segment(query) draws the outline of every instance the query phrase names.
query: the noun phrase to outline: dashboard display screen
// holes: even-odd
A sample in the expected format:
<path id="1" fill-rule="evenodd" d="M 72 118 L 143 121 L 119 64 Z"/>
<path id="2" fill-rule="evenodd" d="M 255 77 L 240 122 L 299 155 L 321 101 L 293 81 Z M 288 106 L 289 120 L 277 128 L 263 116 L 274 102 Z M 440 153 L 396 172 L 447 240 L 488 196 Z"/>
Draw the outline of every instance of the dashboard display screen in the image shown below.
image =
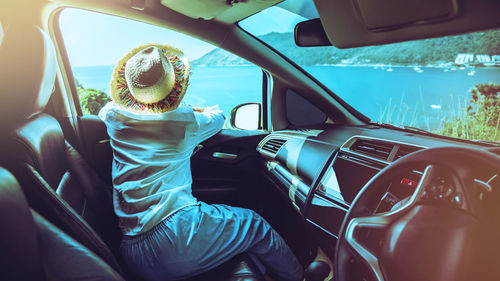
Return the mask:
<path id="1" fill-rule="evenodd" d="M 338 181 L 337 176 L 333 167 L 330 167 L 325 174 L 321 183 L 321 187 L 322 191 L 329 195 L 342 200 L 343 201 L 345 201 L 341 193 L 340 187 Z"/>
<path id="2" fill-rule="evenodd" d="M 336 176 L 338 188 L 344 201 L 351 203 L 362 188 L 380 169 L 372 166 L 357 162 L 353 160 L 348 160 L 343 158 L 337 157 L 332 167 L 333 172 Z"/>

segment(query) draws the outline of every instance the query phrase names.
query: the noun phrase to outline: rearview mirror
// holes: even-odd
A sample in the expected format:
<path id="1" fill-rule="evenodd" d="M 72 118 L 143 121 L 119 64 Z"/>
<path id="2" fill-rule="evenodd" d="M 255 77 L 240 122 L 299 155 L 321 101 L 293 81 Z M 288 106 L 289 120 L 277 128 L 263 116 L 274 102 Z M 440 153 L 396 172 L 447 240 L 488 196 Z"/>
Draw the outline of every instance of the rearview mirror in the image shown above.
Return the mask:
<path id="1" fill-rule="evenodd" d="M 261 107 L 262 107 L 260 103 L 245 103 L 237 106 L 232 110 L 231 115 L 231 120 L 230 120 L 232 127 L 240 129 L 249 130 L 257 130 L 262 128 L 261 121 Z"/>
<path id="2" fill-rule="evenodd" d="M 327 46 L 332 46 L 327 36 L 319 18 L 318 19 L 314 19 L 301 22 L 296 25 L 294 31 L 294 37 L 296 45 L 302 47 Z"/>

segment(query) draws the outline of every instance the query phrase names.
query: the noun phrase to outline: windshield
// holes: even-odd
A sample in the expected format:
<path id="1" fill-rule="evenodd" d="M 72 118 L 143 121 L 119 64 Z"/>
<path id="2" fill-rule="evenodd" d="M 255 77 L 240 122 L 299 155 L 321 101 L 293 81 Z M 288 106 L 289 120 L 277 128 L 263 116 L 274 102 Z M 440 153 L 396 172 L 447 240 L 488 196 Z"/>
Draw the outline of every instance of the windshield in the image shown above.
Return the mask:
<path id="1" fill-rule="evenodd" d="M 286 1 L 278 5 L 267 9 L 239 22 L 240 27 L 274 48 L 303 68 L 345 101 L 375 122 L 389 123 L 400 126 L 411 126 L 440 134 L 458 138 L 500 141 L 500 100 L 497 95 L 500 90 L 500 30 L 487 31 L 468 34 L 377 46 L 372 46 L 341 50 L 334 47 L 297 47 L 294 42 L 293 29 L 298 22 L 317 17 L 312 1 Z"/>

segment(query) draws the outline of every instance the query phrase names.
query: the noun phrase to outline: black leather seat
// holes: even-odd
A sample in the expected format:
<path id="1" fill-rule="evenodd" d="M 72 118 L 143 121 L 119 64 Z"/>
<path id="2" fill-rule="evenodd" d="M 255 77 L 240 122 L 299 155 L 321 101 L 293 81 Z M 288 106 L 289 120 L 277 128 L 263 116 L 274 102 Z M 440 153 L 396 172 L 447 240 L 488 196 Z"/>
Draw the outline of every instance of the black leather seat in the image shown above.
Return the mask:
<path id="1" fill-rule="evenodd" d="M 6 170 L 0 167 L 0 219 L 2 226 L 0 233 L 0 275 L 2 280 L 125 280 L 100 258 L 46 220 L 35 211 L 30 209 L 22 191 L 15 178 Z"/>
<path id="2" fill-rule="evenodd" d="M 0 49 L 0 125 L 4 132 L 0 145 L 0 164 L 7 167 L 18 179 L 32 208 L 100 257 L 118 272 L 122 272 L 116 258 L 121 237 L 112 204 L 112 188 L 103 182 L 96 172 L 65 139 L 63 132 L 57 120 L 43 111 L 48 102 L 54 88 L 57 67 L 56 62 L 54 45 L 46 32 L 34 26 L 9 26 Z M 258 272 L 249 258 L 244 255 L 202 276 L 197 280 L 263 280 Z"/>
<path id="3" fill-rule="evenodd" d="M 55 48 L 47 33 L 32 25 L 15 25 L 8 28 L 0 49 L 0 82 L 2 94 L 0 96 L 0 117 L 4 134 L 1 143 L 0 161 L 17 177 L 31 206 L 43 216 L 98 255 L 116 270 L 121 271 L 115 256 L 121 236 L 113 209 L 111 197 L 112 188 L 104 183 L 86 163 L 78 152 L 65 140 L 61 127 L 56 119 L 46 114 L 42 113 L 54 89 L 57 67 Z"/>

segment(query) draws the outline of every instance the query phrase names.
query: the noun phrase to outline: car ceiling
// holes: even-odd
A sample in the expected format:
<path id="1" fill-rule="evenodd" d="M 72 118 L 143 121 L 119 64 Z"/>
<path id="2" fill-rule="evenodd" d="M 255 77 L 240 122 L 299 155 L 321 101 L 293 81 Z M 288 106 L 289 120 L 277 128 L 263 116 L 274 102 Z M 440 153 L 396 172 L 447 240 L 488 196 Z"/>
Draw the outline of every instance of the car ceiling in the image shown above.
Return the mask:
<path id="1" fill-rule="evenodd" d="M 488 0 L 338 0 L 314 0 L 322 24 L 331 43 L 338 48 L 348 48 L 360 46 L 374 45 L 463 33 L 500 27 L 500 1 Z M 57 6 L 65 5 L 84 8 L 101 12 L 113 14 L 146 22 L 164 25 L 164 19 L 169 18 L 170 28 L 182 30 L 189 34 L 196 35 L 201 27 L 204 32 L 213 33 L 202 37 L 219 46 L 224 37 L 224 29 L 234 28 L 234 23 L 276 4 L 285 9 L 293 11 L 296 7 L 310 6 L 311 0 L 290 0 L 283 2 L 279 0 L 114 0 L 37 0 L 28 2 L 32 5 L 16 5 L 16 1 L 4 1 L 0 5 L 5 6 L 4 11 L 22 7 L 22 11 L 8 14 L 14 15 L 23 13 L 27 16 L 30 6 L 43 5 L 50 2 Z M 436 17 L 436 10 L 443 10 L 441 17 Z M 410 8 L 424 6 L 423 9 Z"/>
<path id="2" fill-rule="evenodd" d="M 322 25 L 330 42 L 338 48 L 346 48 L 375 45 L 442 36 L 495 28 L 500 26 L 500 1 L 484 0 L 338 0 L 314 0 L 317 12 L 312 7 L 313 0 L 235 0 L 121 0 L 92 1 L 72 0 L 54 0 L 54 2 L 81 3 L 86 6 L 94 2 L 99 5 L 104 2 L 111 7 L 115 6 L 114 13 L 117 7 L 140 10 L 147 14 L 161 13 L 165 14 L 178 13 L 186 16 L 194 20 L 233 26 L 239 21 L 271 6 L 277 5 L 282 8 L 309 18 L 320 16 Z M 304 15 L 305 8 L 309 8 L 308 15 Z"/>
<path id="3" fill-rule="evenodd" d="M 201 18 L 207 20 L 212 20 L 228 23 L 234 23 L 240 20 L 278 3 L 283 0 L 193 0 L 189 1 L 181 0 L 161 0 L 161 4 L 173 10 L 193 18 Z"/>
<path id="4" fill-rule="evenodd" d="M 137 10 L 149 15 L 178 13 L 196 20 L 203 20 L 206 22 L 217 22 L 225 24 L 233 24 L 243 19 L 280 2 L 284 0 L 192 0 L 188 1 L 182 0 L 104 0 L 100 1 L 92 0 L 47 0 L 50 2 L 60 5 L 65 5 L 77 7 L 84 7 L 93 10 L 100 10 L 102 13 L 102 7 L 109 7 L 113 12 L 113 14 L 120 14 L 120 11 L 126 12 L 128 10 Z"/>

